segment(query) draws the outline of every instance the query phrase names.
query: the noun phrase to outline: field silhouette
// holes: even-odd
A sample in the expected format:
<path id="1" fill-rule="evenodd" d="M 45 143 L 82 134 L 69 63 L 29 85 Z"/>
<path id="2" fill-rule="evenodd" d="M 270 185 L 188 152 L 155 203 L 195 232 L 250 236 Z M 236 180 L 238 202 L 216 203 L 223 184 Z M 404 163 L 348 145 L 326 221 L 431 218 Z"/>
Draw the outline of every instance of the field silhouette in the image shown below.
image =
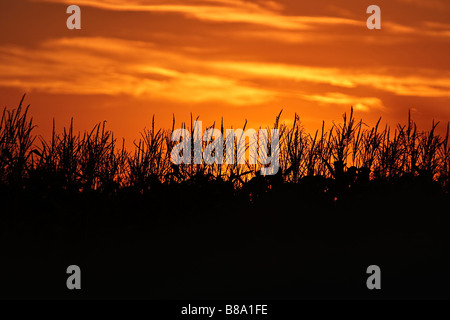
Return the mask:
<path id="1" fill-rule="evenodd" d="M 407 124 L 381 128 L 380 121 L 372 128 L 354 118 L 352 110 L 328 131 L 323 128 L 311 134 L 305 133 L 297 114 L 291 127 L 280 123 L 280 112 L 272 126 L 280 131 L 280 169 L 275 176 L 261 176 L 261 164 L 223 165 L 190 164 L 174 165 L 170 159 L 170 152 L 175 144 L 170 138 L 172 130 L 155 129 L 155 124 L 143 131 L 133 150 L 125 150 L 123 141 L 118 141 L 102 122 L 86 133 L 74 133 L 72 124 L 60 133 L 54 131 L 49 140 L 33 135 L 34 126 L 22 99 L 17 109 L 3 109 L 0 125 L 0 199 L 2 298 L 20 297 L 35 298 L 144 298 L 161 299 L 222 298 L 282 299 L 307 298 L 449 298 L 450 270 L 449 198 L 450 172 L 449 123 L 444 137 L 436 135 L 437 122 L 427 131 L 420 131 L 409 116 Z M 82 291 L 74 292 L 66 289 L 66 267 L 72 264 L 80 265 L 82 272 Z M 380 265 L 382 290 L 369 291 L 366 286 L 368 265 Z M 181 125 L 193 133 L 193 117 L 191 123 Z M 216 128 L 224 132 L 222 124 Z"/>

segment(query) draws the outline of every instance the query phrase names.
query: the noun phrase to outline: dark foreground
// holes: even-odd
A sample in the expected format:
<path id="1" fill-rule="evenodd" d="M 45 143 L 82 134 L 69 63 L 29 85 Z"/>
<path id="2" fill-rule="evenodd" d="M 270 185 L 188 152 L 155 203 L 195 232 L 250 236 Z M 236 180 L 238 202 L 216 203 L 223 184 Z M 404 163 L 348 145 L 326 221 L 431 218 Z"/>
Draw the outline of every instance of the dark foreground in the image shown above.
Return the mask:
<path id="1" fill-rule="evenodd" d="M 61 190 L 29 189 L 15 190 L 4 186 L 0 193 L 1 251 L 1 298 L 69 298 L 234 299 L 362 298 L 450 298 L 450 269 L 449 196 L 437 184 L 416 179 L 400 179 L 393 181 L 370 181 L 336 192 L 325 192 L 321 179 L 304 179 L 297 184 L 280 184 L 249 199 L 248 193 L 205 181 L 187 186 L 177 185 L 160 185 L 143 194 L 124 189 L 115 194 L 65 192 Z M 68 290 L 66 286 L 66 268 L 74 264 L 81 268 L 82 290 Z M 367 290 L 368 265 L 378 265 L 381 269 L 381 290 Z"/>

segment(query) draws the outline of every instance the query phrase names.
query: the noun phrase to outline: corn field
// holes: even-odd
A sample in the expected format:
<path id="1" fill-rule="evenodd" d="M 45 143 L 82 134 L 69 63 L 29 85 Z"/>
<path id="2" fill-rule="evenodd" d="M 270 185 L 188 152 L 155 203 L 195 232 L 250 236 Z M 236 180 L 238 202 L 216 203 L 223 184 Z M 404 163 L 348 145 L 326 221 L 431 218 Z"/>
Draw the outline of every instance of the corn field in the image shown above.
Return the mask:
<path id="1" fill-rule="evenodd" d="M 23 107 L 24 96 L 16 109 L 3 108 L 0 124 L 0 184 L 14 188 L 58 188 L 78 192 L 96 191 L 114 193 L 121 189 L 135 189 L 142 193 L 162 184 L 190 184 L 203 181 L 214 181 L 232 185 L 235 190 L 241 189 L 252 180 L 259 178 L 260 163 L 251 165 L 247 159 L 245 164 L 190 164 L 173 165 L 169 156 L 176 142 L 170 141 L 175 125 L 174 117 L 172 130 L 156 129 L 154 117 L 150 128 L 142 130 L 139 141 L 134 141 L 133 151 L 125 150 L 124 141 L 117 140 L 113 133 L 106 128 L 106 122 L 98 123 L 92 130 L 81 133 L 74 132 L 72 123 L 60 133 L 55 132 L 55 124 L 50 140 L 34 135 L 35 124 L 28 114 L 29 106 Z M 360 120 L 356 120 L 351 109 L 349 115 L 345 114 L 339 124 L 334 123 L 329 131 L 325 131 L 325 124 L 313 134 L 306 133 L 300 122 L 300 117 L 296 114 L 292 127 L 280 123 L 281 111 L 276 117 L 273 129 L 279 129 L 279 153 L 280 169 L 276 175 L 279 180 L 285 183 L 297 183 L 306 177 L 317 176 L 332 180 L 349 182 L 366 180 L 419 179 L 437 183 L 448 193 L 449 187 L 450 168 L 449 123 L 446 124 L 446 135 L 442 137 L 436 134 L 437 123 L 433 123 L 429 131 L 419 131 L 409 114 L 407 124 L 381 128 L 380 121 L 373 127 L 368 127 Z M 182 126 L 194 136 L 193 116 L 189 126 L 183 122 Z M 224 136 L 223 121 L 219 129 Z M 208 143 L 202 142 L 204 148 Z M 245 147 L 248 152 L 248 142 Z"/>

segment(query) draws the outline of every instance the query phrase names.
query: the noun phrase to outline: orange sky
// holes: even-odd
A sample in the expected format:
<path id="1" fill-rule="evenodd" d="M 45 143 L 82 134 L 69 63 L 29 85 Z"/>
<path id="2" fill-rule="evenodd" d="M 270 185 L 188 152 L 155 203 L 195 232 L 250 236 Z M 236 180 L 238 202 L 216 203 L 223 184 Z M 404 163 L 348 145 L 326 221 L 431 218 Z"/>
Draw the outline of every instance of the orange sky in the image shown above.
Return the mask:
<path id="1" fill-rule="evenodd" d="M 296 111 L 308 131 L 316 129 L 323 121 L 340 120 L 342 113 L 354 106 L 358 117 L 373 125 L 380 115 L 387 123 L 406 122 L 409 108 L 422 129 L 429 129 L 432 119 L 447 123 L 450 119 L 450 2 L 446 0 L 371 0 L 311 1 L 289 0 L 270 1 L 216 0 L 70 0 L 1 0 L 0 5 L 0 106 L 16 106 L 23 93 L 27 93 L 26 102 L 31 104 L 31 113 L 39 127 L 37 133 L 48 134 L 54 116 L 59 130 L 74 117 L 76 129 L 83 131 L 104 119 L 117 136 L 133 141 L 144 127 L 151 125 L 151 117 L 155 113 L 157 125 L 169 128 L 173 112 L 179 122 L 187 119 L 190 112 L 209 124 L 224 117 L 226 126 L 241 126 L 247 118 L 251 127 L 271 125 L 278 111 L 284 108 L 283 119 L 291 122 Z M 366 26 L 366 9 L 371 3 L 381 7 L 382 30 L 369 30 Z M 81 7 L 81 30 L 67 30 L 66 25 L 66 9 L 71 3 Z"/>

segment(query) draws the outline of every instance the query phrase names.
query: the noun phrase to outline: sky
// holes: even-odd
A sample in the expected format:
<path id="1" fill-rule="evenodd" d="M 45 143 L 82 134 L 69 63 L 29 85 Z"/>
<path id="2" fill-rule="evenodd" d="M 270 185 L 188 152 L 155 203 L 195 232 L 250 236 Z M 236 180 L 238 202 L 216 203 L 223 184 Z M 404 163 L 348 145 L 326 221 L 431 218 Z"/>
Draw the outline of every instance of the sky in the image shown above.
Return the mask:
<path id="1" fill-rule="evenodd" d="M 75 129 L 83 131 L 104 120 L 117 137 L 123 137 L 129 142 L 139 137 L 139 132 L 150 126 L 153 114 L 157 126 L 170 129 L 174 114 L 177 128 L 193 114 L 208 124 L 218 123 L 223 116 L 225 127 L 241 127 L 247 118 L 249 128 L 272 126 L 276 115 L 283 109 L 282 120 L 289 125 L 297 112 L 306 130 L 312 132 L 323 123 L 339 122 L 352 105 L 357 116 L 369 125 L 374 125 L 380 116 L 386 124 L 407 123 L 408 110 L 421 129 L 429 129 L 433 119 L 440 122 L 442 131 L 450 119 L 450 2 L 446 0 L 343 0 L 339 1 L 267 0 L 97 0 L 0 0 L 0 106 L 16 107 L 24 93 L 39 134 L 49 135 L 54 117 L 59 131 L 74 118 Z M 70 30 L 66 27 L 67 7 L 74 4 L 81 8 L 81 30 Z M 381 30 L 371 30 L 366 27 L 367 7 L 374 4 L 381 8 Z"/>

